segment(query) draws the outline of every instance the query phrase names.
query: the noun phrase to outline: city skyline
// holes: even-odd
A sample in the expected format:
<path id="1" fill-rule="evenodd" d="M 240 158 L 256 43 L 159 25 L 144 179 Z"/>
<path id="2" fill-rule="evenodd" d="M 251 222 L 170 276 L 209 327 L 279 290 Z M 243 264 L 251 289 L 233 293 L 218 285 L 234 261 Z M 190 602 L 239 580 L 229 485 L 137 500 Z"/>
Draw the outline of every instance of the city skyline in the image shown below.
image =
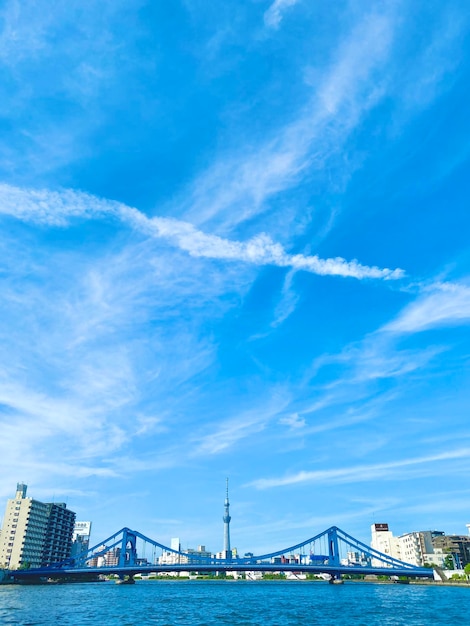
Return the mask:
<path id="1" fill-rule="evenodd" d="M 463 535 L 469 516 L 470 268 L 468 189 L 469 11 L 458 2 L 338 2 L 329 7 L 298 0 L 259 0 L 214 4 L 203 0 L 62 2 L 46 13 L 36 3 L 5 1 L 0 10 L 0 282 L 0 501 L 9 499 L 13 485 L 23 480 L 39 500 L 65 502 L 80 518 L 93 520 L 93 535 L 101 538 L 126 525 L 154 538 L 181 537 L 188 544 L 223 549 L 224 479 L 230 477 L 230 545 L 257 552 L 294 543 L 333 525 L 367 541 L 371 523 L 387 521 L 396 533 L 433 528 Z"/>
<path id="2" fill-rule="evenodd" d="M 15 570 L 26 564 L 31 567 L 47 566 L 54 562 L 50 555 L 56 555 L 55 560 L 59 562 L 69 557 L 75 558 L 87 555 L 90 559 L 88 567 L 99 567 L 102 549 L 109 543 L 113 544 L 120 533 L 138 531 L 125 528 L 114 532 L 111 538 L 94 539 L 90 543 L 92 521 L 77 521 L 75 512 L 68 510 L 65 503 L 43 503 L 27 495 L 27 485 L 18 482 L 15 496 L 7 501 L 4 518 L 0 518 L 0 566 Z M 449 534 L 442 530 L 433 529 L 408 531 L 395 537 L 387 522 L 371 524 L 370 546 L 385 557 L 389 556 L 417 567 L 423 567 L 428 562 L 442 567 L 461 570 L 470 561 L 470 524 L 466 525 L 469 534 Z M 214 551 L 199 543 L 196 549 L 187 545 L 183 549 L 180 537 L 172 537 L 170 541 L 159 536 L 159 544 L 163 554 L 159 557 L 154 554 L 155 563 L 173 565 L 180 563 L 179 557 L 197 554 L 205 558 L 210 557 L 230 560 L 245 556 L 253 557 L 253 552 L 239 554 L 238 549 L 230 547 L 230 524 L 228 482 L 227 478 L 223 520 L 224 530 L 224 543 L 222 551 Z M 326 549 L 317 535 L 313 540 L 307 537 L 304 541 L 311 542 L 309 548 L 322 554 Z M 105 558 L 107 565 L 118 565 L 119 553 L 117 547 L 110 547 L 106 553 L 112 561 Z M 298 543 L 294 547 L 283 546 L 282 551 L 289 555 L 301 547 Z M 380 568 L 381 560 L 369 555 L 370 559 Z M 145 537 L 141 535 L 140 540 L 144 542 L 142 550 L 145 554 Z M 354 559 L 362 563 L 358 552 Z M 342 537 L 344 532 L 336 527 Z M 330 532 L 326 528 L 321 534 Z M 368 542 L 363 544 L 363 548 L 367 548 Z M 150 542 L 155 540 L 147 537 Z"/>

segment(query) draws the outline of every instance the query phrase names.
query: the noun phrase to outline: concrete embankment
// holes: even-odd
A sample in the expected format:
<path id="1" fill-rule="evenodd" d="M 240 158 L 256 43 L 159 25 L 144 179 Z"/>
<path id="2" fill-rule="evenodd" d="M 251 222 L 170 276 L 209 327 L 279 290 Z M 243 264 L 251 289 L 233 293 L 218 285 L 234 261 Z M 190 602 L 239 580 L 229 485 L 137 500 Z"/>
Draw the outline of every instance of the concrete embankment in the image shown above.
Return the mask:
<path id="1" fill-rule="evenodd" d="M 12 582 L 9 571 L 7 570 L 0 569 L 0 584 L 11 584 Z"/>

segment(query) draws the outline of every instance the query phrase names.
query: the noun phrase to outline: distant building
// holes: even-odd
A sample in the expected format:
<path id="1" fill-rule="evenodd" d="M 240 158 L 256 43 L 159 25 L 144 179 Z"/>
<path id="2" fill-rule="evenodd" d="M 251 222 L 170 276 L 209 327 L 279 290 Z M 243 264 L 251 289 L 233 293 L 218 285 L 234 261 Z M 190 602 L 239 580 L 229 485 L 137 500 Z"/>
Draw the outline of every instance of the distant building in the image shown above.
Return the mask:
<path id="1" fill-rule="evenodd" d="M 180 538 L 171 538 L 171 550 L 165 550 L 159 558 L 157 562 L 161 565 L 192 564 L 197 564 L 201 562 L 201 559 L 212 559 L 212 553 L 206 550 L 205 545 L 199 545 L 197 549 L 189 548 L 181 550 Z"/>
<path id="2" fill-rule="evenodd" d="M 470 562 L 470 536 L 446 536 L 444 531 L 433 530 L 409 532 L 395 538 L 389 529 L 388 524 L 381 524 L 373 524 L 371 528 L 372 534 L 371 546 L 377 550 L 383 553 L 415 566 L 422 567 L 426 564 L 431 564 L 443 567 L 446 556 L 452 554 L 456 569 L 464 567 L 465 562 Z M 383 566 L 379 559 L 372 559 L 372 565 Z"/>
<path id="3" fill-rule="evenodd" d="M 424 565 L 428 565 L 437 566 L 443 568 L 445 568 L 447 554 L 440 549 L 436 548 L 433 552 L 425 554 L 423 556 Z"/>
<path id="4" fill-rule="evenodd" d="M 225 550 L 223 550 L 215 554 L 215 558 L 220 559 L 237 559 L 239 555 L 238 556 L 238 551 L 236 547 L 232 548 L 228 554 Z"/>
<path id="5" fill-rule="evenodd" d="M 429 563 L 429 555 L 434 553 L 434 546 L 433 542 L 435 538 L 444 536 L 444 531 L 420 531 L 416 532 L 407 533 L 398 537 L 398 541 L 400 548 L 401 560 L 421 568 L 425 563 Z"/>
<path id="6" fill-rule="evenodd" d="M 89 547 L 89 543 L 92 525 L 91 521 L 77 521 L 75 523 L 72 538 L 71 557 L 75 558 L 82 554 L 86 553 Z"/>
<path id="7" fill-rule="evenodd" d="M 401 557 L 399 544 L 396 537 L 394 537 L 392 532 L 390 531 L 387 523 L 376 523 L 371 525 L 371 547 L 376 550 L 393 558 L 400 559 Z M 372 558 L 372 566 L 382 567 L 384 566 L 383 562 L 378 559 Z"/>
<path id="8" fill-rule="evenodd" d="M 341 564 L 347 566 L 361 566 L 370 565 L 370 559 L 362 552 L 352 551 L 348 551 L 346 558 L 341 559 Z"/>
<path id="9" fill-rule="evenodd" d="M 181 551 L 181 543 L 179 538 L 172 538 L 170 544 L 170 548 L 173 550 L 177 551 Z"/>
<path id="10" fill-rule="evenodd" d="M 119 563 L 119 561 L 121 552 L 121 548 L 116 547 L 107 551 L 103 556 L 98 559 L 99 566 L 116 567 Z"/>
<path id="11" fill-rule="evenodd" d="M 27 485 L 18 483 L 15 497 L 7 501 L 0 539 L 0 567 L 11 569 L 46 566 L 63 560 L 70 556 L 75 517 L 75 513 L 67 508 L 65 503 L 43 503 L 30 497 L 26 497 Z"/>
<path id="12" fill-rule="evenodd" d="M 170 544 L 171 550 L 167 550 L 163 551 L 162 555 L 158 559 L 158 563 L 165 565 L 171 565 L 180 564 L 182 556 L 177 553 L 181 551 L 181 544 L 179 538 L 172 538 Z"/>
<path id="13" fill-rule="evenodd" d="M 451 555 L 455 569 L 464 569 L 466 565 L 470 563 L 470 537 L 466 535 L 441 535 L 443 536 L 438 536 L 433 539 L 433 545 L 435 550 L 439 549 L 446 555 L 444 556 Z"/>
<path id="14" fill-rule="evenodd" d="M 206 548 L 204 545 L 200 545 L 196 550 L 189 548 L 183 551 L 185 555 L 181 559 L 181 563 L 190 564 L 197 564 L 201 563 L 201 559 L 206 559 L 210 560 L 212 557 L 212 553 L 206 550 Z"/>

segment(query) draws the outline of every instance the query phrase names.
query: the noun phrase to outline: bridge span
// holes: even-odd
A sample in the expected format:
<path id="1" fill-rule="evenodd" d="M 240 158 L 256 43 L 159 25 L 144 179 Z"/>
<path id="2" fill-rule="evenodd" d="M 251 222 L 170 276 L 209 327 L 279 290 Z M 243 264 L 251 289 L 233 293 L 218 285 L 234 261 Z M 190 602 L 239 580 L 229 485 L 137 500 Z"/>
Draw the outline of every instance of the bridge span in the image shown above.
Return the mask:
<path id="1" fill-rule="evenodd" d="M 34 582 L 45 580 L 89 579 L 98 576 L 118 575 L 122 580 L 126 577 L 132 579 L 137 574 L 161 574 L 201 573 L 261 572 L 265 573 L 288 572 L 329 575 L 332 581 L 346 575 L 380 575 L 392 577 L 423 578 L 433 578 L 433 569 L 418 567 L 379 552 L 334 526 L 317 535 L 287 548 L 258 556 L 249 553 L 243 557 L 217 558 L 192 552 L 175 550 L 136 531 L 125 528 L 76 557 L 45 567 L 8 571 L 8 576 L 15 582 Z M 112 564 L 106 562 L 106 556 L 112 554 Z M 150 547 L 152 553 L 145 557 Z"/>

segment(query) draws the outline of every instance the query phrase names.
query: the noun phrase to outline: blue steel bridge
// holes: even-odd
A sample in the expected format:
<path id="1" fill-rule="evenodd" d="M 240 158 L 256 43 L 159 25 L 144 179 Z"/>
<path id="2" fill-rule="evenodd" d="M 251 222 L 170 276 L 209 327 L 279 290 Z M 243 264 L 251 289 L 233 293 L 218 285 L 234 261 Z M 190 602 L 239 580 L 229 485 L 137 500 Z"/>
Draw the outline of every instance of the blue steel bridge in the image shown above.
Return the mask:
<path id="1" fill-rule="evenodd" d="M 412 565 L 377 551 L 338 528 L 334 526 L 304 541 L 284 549 L 257 556 L 249 554 L 243 557 L 217 558 L 175 550 L 136 531 L 124 528 L 78 556 L 46 567 L 10 571 L 10 575 L 16 582 L 33 582 L 46 579 L 65 580 L 89 579 L 94 576 L 116 574 L 121 579 L 132 579 L 137 574 L 161 573 L 176 574 L 182 572 L 212 573 L 249 572 L 288 572 L 329 575 L 331 581 L 338 580 L 344 575 L 383 575 L 391 577 L 406 577 L 433 578 L 433 570 Z M 111 552 L 117 555 L 116 564 L 97 566 L 98 559 Z M 161 563 L 160 557 L 163 553 L 172 564 Z"/>

